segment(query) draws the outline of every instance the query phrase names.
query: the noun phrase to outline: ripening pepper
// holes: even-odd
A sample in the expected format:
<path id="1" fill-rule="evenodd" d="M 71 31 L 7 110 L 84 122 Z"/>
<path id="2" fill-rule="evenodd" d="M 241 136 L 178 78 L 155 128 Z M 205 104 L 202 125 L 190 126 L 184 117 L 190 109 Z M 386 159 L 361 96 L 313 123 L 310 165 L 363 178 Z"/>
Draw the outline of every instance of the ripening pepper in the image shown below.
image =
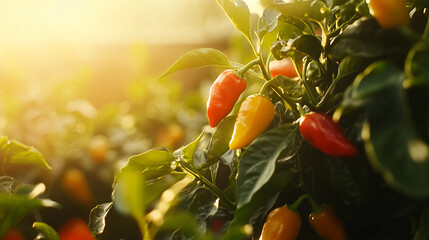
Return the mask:
<path id="1" fill-rule="evenodd" d="M 373 11 L 373 15 L 381 27 L 386 28 L 390 28 L 403 25 L 407 25 L 410 21 L 410 18 L 408 10 L 405 4 L 405 0 L 370 0 L 370 5 Z"/>
<path id="2" fill-rule="evenodd" d="M 247 85 L 245 80 L 240 78 L 235 74 L 233 70 L 224 70 L 218 77 L 214 82 L 211 87 L 209 96 L 207 104 L 207 114 L 210 126 L 212 127 L 216 127 L 222 119 L 230 113 L 242 92 L 246 89 Z"/>
<path id="3" fill-rule="evenodd" d="M 342 222 L 332 207 L 326 204 L 320 211 L 310 213 L 309 220 L 310 226 L 314 229 L 317 234 L 325 240 L 344 240 L 348 239 L 347 234 L 344 227 Z"/>
<path id="4" fill-rule="evenodd" d="M 262 230 L 261 236 L 259 240 L 295 240 L 299 233 L 301 226 L 301 218 L 299 214 L 287 206 L 283 206 L 275 209 L 271 211 L 267 218 Z"/>
<path id="5" fill-rule="evenodd" d="M 294 78 L 298 76 L 292 61 L 290 58 L 283 58 L 285 59 L 271 61 L 269 64 L 269 68 L 271 77 L 274 78 L 278 75 L 282 75 L 290 78 Z"/>
<path id="6" fill-rule="evenodd" d="M 300 122 L 300 131 L 302 136 L 310 145 L 326 154 L 333 156 L 344 157 L 351 157 L 357 155 L 358 151 L 356 147 L 346 138 L 343 131 L 341 127 L 328 116 L 321 113 L 311 112 L 301 117 Z"/>
<path id="7" fill-rule="evenodd" d="M 239 149 L 245 147 L 249 144 L 255 139 L 263 132 L 266 130 L 274 118 L 275 114 L 275 109 L 273 104 L 269 99 L 262 95 L 250 95 L 243 101 L 240 107 L 235 123 L 232 138 L 229 144 L 230 149 Z"/>

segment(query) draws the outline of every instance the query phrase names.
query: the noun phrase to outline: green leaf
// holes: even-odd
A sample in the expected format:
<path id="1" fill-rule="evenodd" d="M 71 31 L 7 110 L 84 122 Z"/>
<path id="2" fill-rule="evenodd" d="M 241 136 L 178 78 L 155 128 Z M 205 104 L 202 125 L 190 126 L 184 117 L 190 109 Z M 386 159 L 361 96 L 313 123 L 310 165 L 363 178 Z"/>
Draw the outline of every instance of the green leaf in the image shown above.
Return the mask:
<path id="1" fill-rule="evenodd" d="M 35 210 L 42 207 L 49 207 L 56 206 L 52 201 L 35 198 L 30 198 L 29 196 L 23 195 L 12 194 L 0 193 L 0 239 L 2 239 L 12 227 L 16 225 L 22 217 Z"/>
<path id="2" fill-rule="evenodd" d="M 423 41 L 414 46 L 408 55 L 406 60 L 405 67 L 406 74 L 407 78 L 403 85 L 406 87 L 424 85 L 429 86 L 429 70 L 427 66 L 429 62 L 429 45 L 427 42 Z"/>
<path id="3" fill-rule="evenodd" d="M 43 235 L 43 238 L 41 239 L 54 240 L 60 240 L 60 238 L 58 234 L 52 227 L 45 223 L 41 222 L 34 222 L 33 224 L 33 228 L 35 229 Z"/>
<path id="4" fill-rule="evenodd" d="M 216 1 L 221 7 L 233 24 L 235 28 L 245 35 L 249 42 L 252 42 L 251 25 L 250 12 L 248 7 L 246 3 L 242 0 L 216 0 Z"/>
<path id="5" fill-rule="evenodd" d="M 273 43 L 272 48 L 272 53 L 275 58 L 279 60 L 287 57 L 302 56 L 302 55 L 311 57 L 313 59 L 318 60 L 322 51 L 322 47 L 320 41 L 317 37 L 310 35 L 301 35 L 296 38 L 290 39 L 287 41 L 281 40 Z"/>
<path id="6" fill-rule="evenodd" d="M 129 159 L 127 165 L 127 169 L 133 169 L 138 172 L 144 173 L 146 178 L 150 179 L 165 175 L 171 172 L 171 164 L 174 159 L 172 153 L 165 149 L 151 149 L 141 154 L 133 156 Z"/>
<path id="7" fill-rule="evenodd" d="M 190 68 L 194 68 L 210 66 L 217 66 L 227 68 L 231 68 L 231 64 L 225 55 L 220 51 L 215 49 L 209 48 L 201 48 L 199 49 L 192 50 L 186 53 L 182 56 L 159 77 L 160 78 L 164 77 L 176 71 Z"/>
<path id="8" fill-rule="evenodd" d="M 0 193 L 10 193 L 12 192 L 12 188 L 14 181 L 14 179 L 12 177 L 8 176 L 0 176 Z"/>
<path id="9" fill-rule="evenodd" d="M 103 233 L 105 226 L 105 219 L 107 215 L 113 204 L 113 202 L 109 202 L 107 203 L 99 204 L 91 210 L 89 217 L 89 228 L 93 235 L 98 235 Z"/>
<path id="10" fill-rule="evenodd" d="M 368 75 L 363 77 L 357 91 L 364 93 L 359 95 L 367 96 L 372 93 L 372 99 L 366 106 L 367 119 L 362 130 L 362 137 L 364 141 L 367 154 L 371 164 L 376 169 L 380 171 L 387 183 L 405 193 L 412 196 L 419 197 L 429 197 L 429 145 L 419 138 L 411 119 L 409 108 L 403 87 L 404 73 L 393 64 L 385 63 L 383 64 L 377 64 Z M 369 83 L 366 85 L 361 83 Z"/>
<path id="11" fill-rule="evenodd" d="M 288 148 L 289 144 L 291 144 L 298 133 L 299 133 L 297 125 L 285 124 L 277 128 L 272 129 L 266 132 L 253 141 L 252 143 L 244 153 L 240 161 L 237 180 L 237 208 L 239 208 L 251 201 L 253 195 L 259 191 L 259 189 L 268 182 L 274 173 L 276 161 L 284 150 Z"/>
<path id="12" fill-rule="evenodd" d="M 200 231 L 200 227 L 195 218 L 195 217 L 187 212 L 180 212 L 173 214 L 168 214 L 165 220 L 160 229 L 162 231 L 177 231 L 178 229 L 186 236 L 195 239 L 214 240 L 213 236 L 209 234 L 204 234 Z"/>
<path id="13" fill-rule="evenodd" d="M 375 95 L 396 84 L 397 80 L 395 74 L 402 75 L 402 72 L 395 67 L 390 64 L 386 62 L 376 62 L 365 69 L 365 71 L 358 75 L 352 85 L 345 91 L 344 98 L 341 104 L 341 108 L 346 109 L 350 109 L 359 108 L 367 105 L 372 103 L 371 98 Z M 392 71 L 393 74 L 386 75 L 387 71 Z"/>
<path id="14" fill-rule="evenodd" d="M 2 161 L 6 163 L 19 164 L 32 164 L 37 165 L 43 167 L 47 169 L 52 169 L 47 163 L 40 152 L 37 151 L 34 147 L 25 145 L 16 141 L 12 140 L 8 140 L 7 136 L 0 136 L 0 154 L 3 158 Z"/>
<path id="15" fill-rule="evenodd" d="M 429 228 L 426 226 L 429 226 L 429 208 L 426 208 L 421 214 L 419 224 L 419 226 L 414 236 L 413 240 L 425 240 L 429 239 Z"/>
<path id="16" fill-rule="evenodd" d="M 209 165 L 220 158 L 225 152 L 229 150 L 229 143 L 231 139 L 235 122 L 236 115 L 228 116 L 221 121 L 213 134 L 209 143 L 207 154 L 208 160 L 206 165 Z"/>
<path id="17" fill-rule="evenodd" d="M 258 22 L 257 29 L 257 34 L 260 39 L 262 39 L 265 35 L 266 34 L 272 31 L 277 27 L 278 19 L 278 18 L 281 14 L 277 11 L 272 9 L 266 8 Z"/>
<path id="18" fill-rule="evenodd" d="M 375 58 L 395 53 L 407 52 L 413 42 L 409 40 L 407 36 L 397 29 L 389 29 L 381 28 L 375 19 L 371 17 L 361 18 L 348 27 L 337 37 L 333 40 L 328 54 L 331 59 L 338 60 L 350 55 L 368 58 Z"/>
<path id="19" fill-rule="evenodd" d="M 195 150 L 196 150 L 200 142 L 200 141 L 204 135 L 204 131 L 203 131 L 196 140 L 195 140 L 184 147 L 183 148 L 181 152 L 182 152 L 182 156 L 184 160 L 188 163 L 192 163 Z"/>
<path id="20" fill-rule="evenodd" d="M 336 77 L 337 79 L 341 79 L 346 77 L 350 75 L 357 74 L 363 71 L 368 65 L 368 60 L 363 58 L 352 56 L 347 56 L 340 62 L 338 70 L 338 73 Z"/>
<path id="21" fill-rule="evenodd" d="M 286 16 L 290 16 L 299 18 L 306 19 L 318 22 L 322 22 L 323 20 L 329 12 L 329 10 L 322 1 L 318 0 L 311 0 L 307 1 L 302 1 L 279 3 L 275 3 L 269 7 L 278 11 Z"/>
<path id="22" fill-rule="evenodd" d="M 248 222 L 251 217 L 259 218 L 263 217 L 262 215 L 256 216 L 252 216 L 256 213 L 261 213 L 265 216 L 270 209 L 271 209 L 278 196 L 278 193 L 289 184 L 292 180 L 294 175 L 288 171 L 279 171 L 274 173 L 267 183 L 255 193 L 250 201 L 240 207 L 238 207 L 234 213 L 234 218 L 231 223 L 228 230 L 222 239 L 224 240 L 228 240 L 251 239 L 245 232 L 246 226 Z M 256 211 L 259 209 L 263 209 L 265 211 Z"/>

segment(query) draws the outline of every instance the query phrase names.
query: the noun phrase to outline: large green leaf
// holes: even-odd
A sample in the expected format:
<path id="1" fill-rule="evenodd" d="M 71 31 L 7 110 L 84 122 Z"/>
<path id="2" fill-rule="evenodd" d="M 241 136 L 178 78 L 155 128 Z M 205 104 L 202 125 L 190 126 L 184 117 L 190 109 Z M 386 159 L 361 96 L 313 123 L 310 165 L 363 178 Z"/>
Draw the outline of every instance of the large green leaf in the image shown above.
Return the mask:
<path id="1" fill-rule="evenodd" d="M 0 136 L 0 156 L 4 159 L 0 159 L 0 163 L 2 161 L 6 163 L 21 164 L 32 164 L 40 166 L 48 169 L 52 169 L 45 160 L 40 152 L 35 149 L 34 147 L 25 145 L 19 142 L 13 140 L 9 140 L 6 136 Z"/>
<path id="2" fill-rule="evenodd" d="M 286 16 L 290 16 L 305 19 L 312 20 L 318 22 L 322 22 L 325 17 L 329 11 L 329 10 L 322 1 L 318 0 L 311 0 L 307 1 L 299 1 L 287 2 L 275 3 L 269 7 L 278 11 Z"/>
<path id="3" fill-rule="evenodd" d="M 36 239 L 45 240 L 60 240 L 60 238 L 58 234 L 52 227 L 45 223 L 41 222 L 34 222 L 32 227 L 42 234 L 41 238 L 40 236 Z"/>
<path id="4" fill-rule="evenodd" d="M 407 194 L 418 197 L 429 197 L 429 148 L 428 144 L 420 139 L 411 119 L 409 108 L 403 87 L 404 75 L 403 71 L 392 64 L 386 63 L 378 63 L 370 67 L 370 71 L 361 80 L 359 85 L 356 89 L 356 96 L 367 97 L 371 97 L 370 101 L 366 103 L 367 120 L 362 131 L 362 136 L 365 143 L 365 148 L 369 159 L 374 168 L 381 172 L 386 182 Z"/>
<path id="5" fill-rule="evenodd" d="M 274 173 L 276 162 L 280 155 L 294 140 L 299 132 L 297 125 L 285 124 L 277 128 L 272 129 L 255 139 L 244 153 L 239 163 L 237 182 L 237 208 L 239 208 L 251 201 L 253 195 L 259 191 L 270 179 Z"/>
<path id="6" fill-rule="evenodd" d="M 249 41 L 250 42 L 252 42 L 251 23 L 250 12 L 248 7 L 246 3 L 242 0 L 216 0 L 216 1 L 221 7 L 233 24 L 235 28 L 244 34 Z"/>
<path id="7" fill-rule="evenodd" d="M 338 60 L 350 55 L 368 58 L 375 58 L 394 53 L 406 52 L 411 46 L 413 42 L 409 38 L 409 37 L 397 29 L 386 29 L 379 26 L 375 19 L 371 17 L 361 18 L 348 27 L 337 37 L 333 40 L 330 48 L 328 54 L 333 60 Z"/>
<path id="8" fill-rule="evenodd" d="M 217 66 L 227 68 L 231 68 L 231 64 L 225 55 L 220 51 L 215 49 L 209 48 L 201 48 L 199 49 L 192 50 L 186 53 L 182 56 L 159 77 L 160 78 L 164 77 L 176 71 L 190 68 L 194 68 L 210 66 Z"/>

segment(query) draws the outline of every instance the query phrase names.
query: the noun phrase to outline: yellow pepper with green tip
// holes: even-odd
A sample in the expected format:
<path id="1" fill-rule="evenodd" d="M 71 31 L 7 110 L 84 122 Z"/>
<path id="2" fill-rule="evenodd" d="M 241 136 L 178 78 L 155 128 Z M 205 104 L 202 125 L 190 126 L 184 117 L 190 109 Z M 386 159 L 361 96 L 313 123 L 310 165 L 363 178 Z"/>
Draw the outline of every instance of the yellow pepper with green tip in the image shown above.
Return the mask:
<path id="1" fill-rule="evenodd" d="M 262 133 L 266 130 L 274 118 L 275 114 L 275 109 L 273 104 L 269 99 L 262 95 L 251 95 L 245 99 L 241 105 L 235 122 L 232 138 L 229 144 L 230 149 L 239 149 L 247 146 Z"/>

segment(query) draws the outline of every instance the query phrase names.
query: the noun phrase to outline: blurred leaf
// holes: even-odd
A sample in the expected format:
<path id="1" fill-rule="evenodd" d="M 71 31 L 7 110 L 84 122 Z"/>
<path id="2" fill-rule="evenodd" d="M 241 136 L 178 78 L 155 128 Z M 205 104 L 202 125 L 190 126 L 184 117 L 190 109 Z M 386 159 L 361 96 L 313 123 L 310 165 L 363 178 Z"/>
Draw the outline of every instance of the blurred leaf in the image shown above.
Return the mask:
<path id="1" fill-rule="evenodd" d="M 404 83 L 405 87 L 424 85 L 429 86 L 429 70 L 427 66 L 429 62 L 429 45 L 427 41 L 422 41 L 414 46 L 411 51 L 410 51 L 406 60 L 405 67 L 406 74 L 407 78 Z"/>
<path id="2" fill-rule="evenodd" d="M 242 0 L 216 0 L 216 1 L 221 7 L 225 13 L 231 21 L 236 29 L 243 33 L 250 42 L 252 42 L 250 12 L 248 7 L 246 3 Z"/>
<path id="3" fill-rule="evenodd" d="M 119 174 L 115 182 L 114 186 L 114 190 L 112 194 L 113 202 L 117 210 L 123 214 L 132 215 L 138 222 L 143 221 L 144 212 L 145 206 L 144 205 L 145 179 L 143 175 L 137 172 L 127 168 L 123 168 Z"/>
<path id="4" fill-rule="evenodd" d="M 207 165 L 209 165 L 220 158 L 225 152 L 229 150 L 229 143 L 231 139 L 234 126 L 236 117 L 236 115 L 228 116 L 221 121 L 212 136 L 209 144 L 207 154 L 208 158 Z"/>
<path id="5" fill-rule="evenodd" d="M 371 17 L 363 18 L 356 21 L 345 29 L 340 35 L 333 40 L 328 54 L 330 58 L 336 60 L 341 59 L 349 55 L 350 55 L 368 58 L 374 58 L 394 53 L 405 52 L 411 47 L 412 43 L 407 35 L 397 29 L 389 29 L 381 28 L 375 19 Z"/>
<path id="6" fill-rule="evenodd" d="M 52 169 L 47 163 L 40 152 L 37 151 L 34 147 L 25 145 L 14 140 L 10 140 L 5 136 L 0 136 L 0 155 L 2 158 L 0 162 L 16 164 L 32 164 L 37 165 L 43 167 L 47 169 Z"/>
<path id="7" fill-rule="evenodd" d="M 240 161 L 237 180 L 237 208 L 239 208 L 251 201 L 254 194 L 258 192 L 260 188 L 268 182 L 274 173 L 276 161 L 279 157 L 282 151 L 286 150 L 299 132 L 297 125 L 285 124 L 282 126 L 269 130 L 257 138 L 252 142 L 244 153 Z"/>
<path id="8" fill-rule="evenodd" d="M 281 14 L 277 11 L 272 9 L 267 8 L 265 9 L 264 10 L 263 14 L 261 17 L 258 22 L 258 28 L 257 33 L 259 38 L 262 39 L 265 35 L 266 34 L 274 30 L 277 26 L 278 18 Z"/>
<path id="9" fill-rule="evenodd" d="M 109 202 L 107 203 L 99 204 L 91 210 L 89 217 L 89 228 L 93 235 L 98 235 L 103 233 L 105 226 L 105 218 L 111 208 L 113 204 L 113 202 Z"/>
<path id="10" fill-rule="evenodd" d="M 97 110 L 88 100 L 83 99 L 79 100 L 75 100 L 68 103 L 67 102 L 66 109 L 71 112 L 75 112 L 81 115 L 82 117 L 90 119 L 94 118 L 97 114 Z"/>
<path id="11" fill-rule="evenodd" d="M 321 0 L 309 0 L 309 1 L 305 1 L 287 2 L 275 3 L 269 7 L 274 9 L 286 16 L 290 16 L 299 18 L 312 20 L 318 22 L 322 22 L 325 17 L 329 11 Z"/>
<path id="12" fill-rule="evenodd" d="M 426 226 L 429 226 L 429 208 L 426 208 L 421 214 L 418 228 L 414 236 L 413 240 L 425 240 L 429 239 L 429 228 Z"/>
<path id="13" fill-rule="evenodd" d="M 14 181 L 14 179 L 12 177 L 8 176 L 0 176 L 0 193 L 10 193 L 12 192 L 12 188 Z"/>
<path id="14" fill-rule="evenodd" d="M 23 195 L 12 194 L 0 193 L 0 239 L 2 239 L 13 226 L 18 223 L 20 219 L 29 213 L 39 208 L 44 207 L 51 207 L 55 206 L 54 202 L 48 200 L 44 200 L 36 198 L 30 198 L 29 196 Z"/>
<path id="15" fill-rule="evenodd" d="M 179 70 L 209 66 L 218 66 L 227 68 L 231 68 L 231 64 L 225 55 L 220 51 L 215 49 L 209 48 L 202 48 L 198 49 L 192 50 L 186 53 L 182 56 L 162 74 L 159 79 Z"/>
<path id="16" fill-rule="evenodd" d="M 34 222 L 33 224 L 33 228 L 35 229 L 43 235 L 44 236 L 40 239 L 52 240 L 60 240 L 60 238 L 58 234 L 52 227 L 45 223 L 41 222 Z M 41 238 L 37 238 L 39 239 Z"/>
<path id="17" fill-rule="evenodd" d="M 161 227 L 159 231 L 172 231 L 179 230 L 186 236 L 195 239 L 214 240 L 214 237 L 211 235 L 202 233 L 199 225 L 195 219 L 195 217 L 187 212 L 175 212 L 177 213 L 167 215 L 164 222 Z"/>
<path id="18" fill-rule="evenodd" d="M 373 167 L 381 172 L 386 181 L 391 185 L 412 196 L 421 197 L 429 197 L 429 146 L 419 138 L 412 122 L 405 95 L 402 85 L 404 78 L 404 73 L 393 64 L 385 63 L 378 63 L 369 67 L 369 71 L 365 71 L 366 75 L 363 76 L 358 87 L 355 90 L 355 96 L 368 97 L 372 95 L 371 100 L 366 105 L 367 120 L 362 131 L 362 137 L 365 143 L 365 148 L 369 159 Z"/>

